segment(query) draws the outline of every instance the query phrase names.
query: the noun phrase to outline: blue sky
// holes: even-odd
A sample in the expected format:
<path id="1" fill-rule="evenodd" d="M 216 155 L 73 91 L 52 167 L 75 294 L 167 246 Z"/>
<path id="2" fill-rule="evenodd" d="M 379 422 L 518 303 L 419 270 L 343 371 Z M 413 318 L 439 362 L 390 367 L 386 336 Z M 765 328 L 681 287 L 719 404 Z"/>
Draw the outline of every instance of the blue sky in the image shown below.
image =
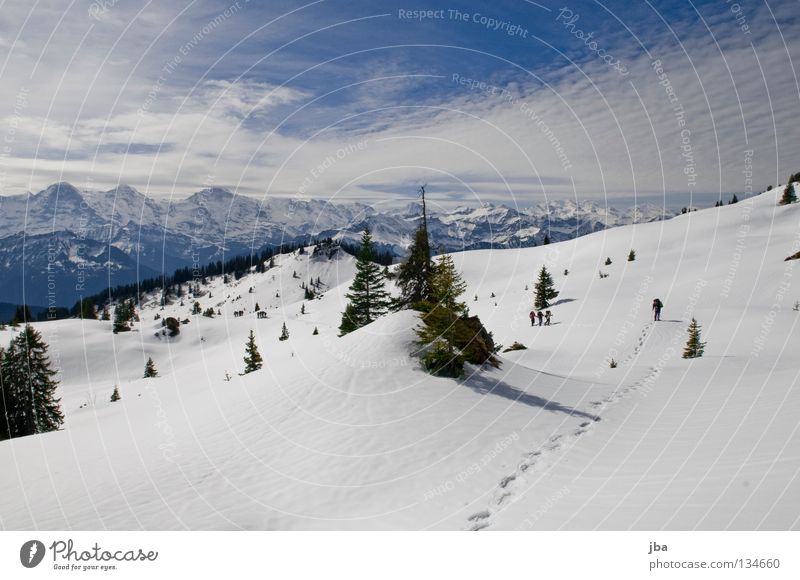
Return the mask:
<path id="1" fill-rule="evenodd" d="M 380 204 L 405 203 L 421 183 L 428 183 L 434 203 L 445 206 L 494 202 L 525 206 L 555 198 L 610 200 L 615 205 L 637 202 L 711 205 L 715 199 L 780 182 L 800 168 L 800 130 L 796 121 L 800 91 L 795 63 L 800 55 L 796 34 L 799 14 L 797 0 L 740 2 L 525 2 L 293 2 L 197 1 L 177 5 L 138 1 L 99 0 L 44 3 L 5 2 L 0 14 L 0 131 L 4 145 L 0 158 L 0 194 L 35 191 L 61 179 L 88 188 L 107 188 L 125 182 L 151 195 L 184 195 L 208 185 L 229 187 L 244 195 L 309 197 Z"/>

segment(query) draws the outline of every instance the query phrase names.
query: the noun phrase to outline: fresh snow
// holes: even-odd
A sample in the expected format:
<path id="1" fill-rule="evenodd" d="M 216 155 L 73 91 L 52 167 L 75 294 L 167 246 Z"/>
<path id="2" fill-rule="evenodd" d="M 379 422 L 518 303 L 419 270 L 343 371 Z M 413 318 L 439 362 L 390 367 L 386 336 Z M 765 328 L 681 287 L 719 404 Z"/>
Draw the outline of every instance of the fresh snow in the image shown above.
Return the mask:
<path id="1" fill-rule="evenodd" d="M 777 207 L 778 189 L 737 204 L 683 215 L 667 221 L 620 227 L 561 243 L 517 250 L 471 251 L 453 255 L 468 285 L 465 300 L 502 345 L 520 341 L 529 349 L 502 354 L 500 369 L 470 369 L 464 381 L 429 377 L 410 354 L 418 315 L 409 311 L 392 314 L 340 339 L 336 333 L 355 262 L 341 252 L 330 259 L 294 254 L 276 257 L 276 268 L 223 285 L 219 277 L 204 288 L 198 302 L 224 314 L 213 319 L 189 315 L 193 297 L 160 309 L 155 298 L 143 306 L 133 332 L 113 335 L 110 322 L 69 320 L 38 324 L 60 369 L 64 430 L 0 443 L 0 528 L 16 529 L 797 529 L 800 510 L 800 450 L 797 341 L 800 313 L 791 309 L 800 292 L 788 256 L 800 250 L 800 206 Z M 560 292 L 551 328 L 529 327 L 535 275 L 542 264 L 549 268 Z M 680 357 L 690 317 L 698 319 L 707 345 L 704 358 L 686 361 Z M 242 377 L 245 339 L 252 328 L 265 363 L 262 370 Z M 154 314 L 192 320 L 175 339 L 163 337 Z M 300 283 L 321 277 L 323 297 L 306 303 L 307 314 L 299 315 L 303 294 Z M 663 322 L 653 323 L 649 303 L 657 296 L 664 302 Z M 140 378 L 148 355 L 156 362 L 160 378 Z M 121 402 L 108 403 L 115 384 L 120 385 Z M 268 312 L 268 319 L 256 319 L 254 302 Z M 0 331 L 0 344 L 7 344 L 14 331 Z M 284 321 L 291 339 L 277 341 Z M 636 249 L 636 261 L 626 262 L 629 249 Z"/>

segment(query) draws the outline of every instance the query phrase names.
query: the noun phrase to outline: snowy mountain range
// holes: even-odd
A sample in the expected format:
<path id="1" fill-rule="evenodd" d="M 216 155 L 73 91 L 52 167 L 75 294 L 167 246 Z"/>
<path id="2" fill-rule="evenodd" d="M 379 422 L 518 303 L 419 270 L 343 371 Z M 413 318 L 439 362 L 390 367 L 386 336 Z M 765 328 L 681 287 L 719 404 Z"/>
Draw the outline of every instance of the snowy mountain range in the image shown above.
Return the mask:
<path id="1" fill-rule="evenodd" d="M 402 257 L 420 220 L 421 208 L 418 203 L 379 212 L 369 205 L 274 197 L 262 201 L 221 188 L 206 188 L 183 199 L 154 199 L 125 184 L 107 191 L 82 190 L 62 181 L 37 193 L 0 197 L 0 274 L 6 282 L 0 290 L 0 301 L 38 305 L 71 305 L 82 295 L 94 294 L 110 285 L 129 283 L 179 268 L 249 253 L 266 247 L 324 237 L 357 241 L 364 226 L 369 226 L 379 247 Z M 588 201 L 580 202 L 560 200 L 521 209 L 489 204 L 476 208 L 460 207 L 449 213 L 430 213 L 429 230 L 436 251 L 523 247 L 541 244 L 546 233 L 553 242 L 568 239 L 620 225 L 650 222 L 675 216 L 675 212 L 651 205 L 619 210 Z"/>

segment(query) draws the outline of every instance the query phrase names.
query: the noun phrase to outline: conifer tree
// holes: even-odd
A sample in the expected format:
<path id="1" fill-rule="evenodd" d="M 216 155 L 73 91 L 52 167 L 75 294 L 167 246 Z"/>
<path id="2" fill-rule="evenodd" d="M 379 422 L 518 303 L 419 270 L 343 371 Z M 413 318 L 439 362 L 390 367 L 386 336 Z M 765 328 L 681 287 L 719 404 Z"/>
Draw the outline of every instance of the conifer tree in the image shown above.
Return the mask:
<path id="1" fill-rule="evenodd" d="M 150 356 L 146 363 L 143 378 L 150 378 L 157 377 L 158 373 L 156 368 L 154 362 Z"/>
<path id="2" fill-rule="evenodd" d="M 537 281 L 534 286 L 536 294 L 535 296 L 534 305 L 537 310 L 549 307 L 551 303 L 559 294 L 554 288 L 554 281 L 544 265 L 542 266 Z"/>
<path id="3" fill-rule="evenodd" d="M 605 260 L 605 265 L 611 265 L 612 263 L 612 259 L 611 261 L 610 257 L 607 257 L 606 262 Z"/>
<path id="4" fill-rule="evenodd" d="M 8 429 L 10 438 L 58 430 L 63 423 L 64 418 L 60 408 L 60 400 L 54 396 L 59 383 L 54 378 L 57 372 L 51 368 L 51 363 L 47 354 L 48 346 L 42 339 L 41 334 L 28 324 L 12 341 L 4 355 L 2 364 L 3 388 L 7 410 L 11 401 L 12 410 L 8 415 Z"/>
<path id="5" fill-rule="evenodd" d="M 20 404 L 27 402 L 30 407 L 28 399 L 29 391 L 23 389 L 24 392 L 20 393 L 20 385 L 24 385 L 24 377 L 22 373 L 22 361 L 17 350 L 16 344 L 13 339 L 7 349 L 3 352 L 3 356 L 0 360 L 0 378 L 3 390 L 4 426 L 0 428 L 0 432 L 10 438 L 21 436 L 28 434 L 24 413 L 19 408 Z"/>
<path id="6" fill-rule="evenodd" d="M 5 354 L 5 350 L 0 346 L 0 441 L 5 440 L 10 438 L 9 421 L 9 416 L 13 411 L 13 400 L 11 395 L 10 388 L 6 389 L 2 369 L 2 364 Z"/>
<path id="7" fill-rule="evenodd" d="M 424 315 L 422 319 L 424 324 L 417 331 L 419 342 L 427 351 L 423 357 L 423 364 L 430 373 L 439 376 L 458 377 L 462 375 L 465 358 L 459 346 L 465 331 L 462 321 L 469 311 L 466 304 L 458 299 L 466 291 L 466 286 L 456 269 L 452 259 L 449 255 L 441 255 L 432 273 L 430 288 L 430 300 L 423 304 Z"/>
<path id="8" fill-rule="evenodd" d="M 289 336 L 289 332 L 286 326 L 285 321 L 282 326 L 281 336 L 280 334 L 279 339 L 281 341 L 283 341 L 288 340 Z"/>
<path id="9" fill-rule="evenodd" d="M 738 198 L 736 194 L 733 194 L 733 195 L 729 203 L 730 204 L 735 204 L 739 202 Z"/>
<path id="10" fill-rule="evenodd" d="M 631 249 L 628 256 L 628 262 L 635 261 L 636 257 L 636 254 L 634 250 L 632 249 Z"/>
<path id="11" fill-rule="evenodd" d="M 450 257 L 444 255 L 436 264 L 431 281 L 431 299 L 420 304 L 423 326 L 417 329 L 418 344 L 421 348 L 423 364 L 428 372 L 438 376 L 457 377 L 463 375 L 463 366 L 466 361 L 478 365 L 488 364 L 497 365 L 497 360 L 493 357 L 496 350 L 491 334 L 485 329 L 477 316 L 469 317 L 467 306 L 460 299 L 466 288 Z"/>
<path id="12" fill-rule="evenodd" d="M 695 358 L 702 357 L 704 352 L 705 343 L 700 341 L 700 327 L 694 317 L 692 319 L 688 328 L 689 337 L 682 356 L 684 358 Z"/>
<path id="13" fill-rule="evenodd" d="M 446 254 L 440 257 L 431 277 L 431 300 L 434 304 L 442 306 L 450 310 L 459 316 L 466 315 L 468 311 L 467 305 L 457 299 L 464 294 L 467 286 L 456 269 L 452 257 Z"/>
<path id="14" fill-rule="evenodd" d="M 343 336 L 359 328 L 355 307 L 352 303 L 348 303 L 342 315 L 342 319 L 339 328 L 339 336 Z"/>
<path id="15" fill-rule="evenodd" d="M 797 197 L 795 191 L 793 183 L 788 183 L 784 189 L 783 194 L 779 202 L 779 205 L 785 205 L 797 202 Z"/>
<path id="16" fill-rule="evenodd" d="M 414 239 L 409 249 L 409 256 L 399 267 L 397 273 L 397 282 L 402 294 L 395 304 L 399 308 L 409 307 L 430 298 L 430 282 L 433 271 L 433 264 L 431 260 L 431 253 L 427 227 L 427 221 L 425 201 L 425 189 L 423 185 L 420 189 L 422 197 L 422 220 L 415 234 Z"/>
<path id="17" fill-rule="evenodd" d="M 244 374 L 246 374 L 261 369 L 262 367 L 263 360 L 258 350 L 256 343 L 255 342 L 254 333 L 251 329 L 245 349 L 246 353 L 244 359 L 245 365 Z"/>
<path id="18" fill-rule="evenodd" d="M 110 402 L 116 402 L 122 399 L 119 391 L 118 385 L 115 385 L 112 394 L 110 398 Z"/>
<path id="19" fill-rule="evenodd" d="M 385 288 L 385 278 L 382 270 L 379 265 L 374 262 L 375 253 L 370 232 L 367 227 L 362 234 L 361 245 L 356 264 L 356 274 L 346 296 L 352 308 L 344 312 L 342 323 L 346 330 L 351 322 L 358 328 L 369 324 L 387 312 L 390 304 L 390 297 Z M 345 317 L 349 319 L 345 325 Z"/>
<path id="20" fill-rule="evenodd" d="M 313 329 L 312 335 L 317 336 L 315 335 L 319 335 L 319 332 L 317 327 L 315 325 L 314 331 Z"/>
<path id="21" fill-rule="evenodd" d="M 551 241 L 548 234 L 545 234 L 544 240 L 543 241 L 543 245 L 548 245 L 552 242 Z"/>

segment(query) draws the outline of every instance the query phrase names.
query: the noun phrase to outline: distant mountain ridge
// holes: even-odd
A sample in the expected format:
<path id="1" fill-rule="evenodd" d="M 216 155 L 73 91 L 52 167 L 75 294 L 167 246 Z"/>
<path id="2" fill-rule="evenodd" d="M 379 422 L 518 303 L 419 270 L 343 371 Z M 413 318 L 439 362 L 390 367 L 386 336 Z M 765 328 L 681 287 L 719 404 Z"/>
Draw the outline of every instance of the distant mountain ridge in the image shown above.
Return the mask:
<path id="1" fill-rule="evenodd" d="M 262 201 L 221 188 L 207 188 L 181 199 L 154 199 L 125 184 L 106 191 L 80 190 L 67 182 L 55 183 L 38 193 L 0 197 L 0 274 L 6 282 L 0 289 L 0 301 L 15 303 L 72 305 L 79 296 L 96 293 L 109 285 L 124 284 L 179 268 L 245 254 L 265 247 L 326 237 L 357 241 L 363 228 L 369 226 L 380 249 L 403 256 L 421 217 L 419 204 L 379 212 L 367 204 L 276 198 Z M 675 212 L 651 205 L 619 210 L 587 201 L 578 203 L 567 200 L 521 208 L 487 204 L 477 208 L 460 207 L 448 213 L 430 213 L 428 223 L 433 247 L 440 251 L 531 246 L 542 242 L 546 232 L 554 242 L 629 223 L 656 221 L 674 216 Z"/>

